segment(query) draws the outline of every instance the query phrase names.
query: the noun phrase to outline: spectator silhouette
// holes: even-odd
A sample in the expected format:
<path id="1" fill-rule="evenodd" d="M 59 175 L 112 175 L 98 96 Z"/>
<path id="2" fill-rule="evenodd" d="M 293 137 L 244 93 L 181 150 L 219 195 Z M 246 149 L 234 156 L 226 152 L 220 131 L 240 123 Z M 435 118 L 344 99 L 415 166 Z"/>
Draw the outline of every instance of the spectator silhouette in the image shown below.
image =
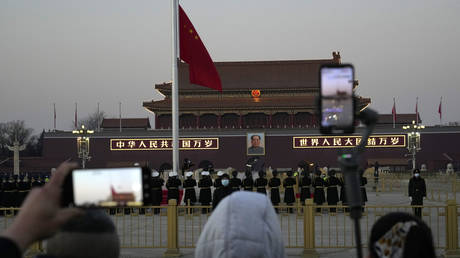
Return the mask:
<path id="1" fill-rule="evenodd" d="M 205 258 L 216 257 L 224 257 L 228 258 L 235 257 L 286 257 L 284 247 L 279 221 L 271 202 L 266 195 L 244 191 L 233 193 L 222 200 L 210 217 L 201 234 L 195 249 L 195 257 Z"/>
<path id="2" fill-rule="evenodd" d="M 51 238 L 47 240 L 47 254 L 53 257 L 62 258 L 66 257 L 79 258 L 94 258 L 98 257 L 113 258 L 119 257 L 120 249 L 120 245 L 119 240 L 115 226 L 111 219 L 103 210 L 94 209 L 90 209 L 85 211 L 84 215 L 76 217 L 70 220 L 62 226 L 60 231 Z"/>
<path id="3" fill-rule="evenodd" d="M 408 213 L 394 212 L 386 215 L 377 220 L 373 226 L 371 232 L 369 247 L 369 256 L 372 258 L 388 257 L 417 258 L 432 258 L 436 257 L 431 230 L 422 220 Z"/>

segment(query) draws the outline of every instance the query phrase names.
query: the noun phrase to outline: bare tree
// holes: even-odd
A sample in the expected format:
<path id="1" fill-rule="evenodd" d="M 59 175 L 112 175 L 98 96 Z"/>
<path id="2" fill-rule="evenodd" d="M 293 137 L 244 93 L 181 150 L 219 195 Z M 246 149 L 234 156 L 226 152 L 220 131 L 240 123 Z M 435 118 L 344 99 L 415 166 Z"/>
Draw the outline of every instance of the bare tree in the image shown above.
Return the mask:
<path id="1" fill-rule="evenodd" d="M 8 146 L 12 146 L 17 139 L 20 145 L 28 143 L 30 139 L 33 129 L 25 127 L 25 122 L 20 120 L 11 121 L 4 123 L 0 123 L 0 157 L 7 157 L 11 154 L 7 147 Z"/>
<path id="2" fill-rule="evenodd" d="M 86 117 L 78 121 L 78 125 L 80 128 L 82 124 L 83 126 L 84 124 L 85 128 L 92 130 L 96 130 L 100 128 L 99 127 L 103 120 L 106 116 L 104 111 L 95 111 L 94 113 L 90 114 Z"/>

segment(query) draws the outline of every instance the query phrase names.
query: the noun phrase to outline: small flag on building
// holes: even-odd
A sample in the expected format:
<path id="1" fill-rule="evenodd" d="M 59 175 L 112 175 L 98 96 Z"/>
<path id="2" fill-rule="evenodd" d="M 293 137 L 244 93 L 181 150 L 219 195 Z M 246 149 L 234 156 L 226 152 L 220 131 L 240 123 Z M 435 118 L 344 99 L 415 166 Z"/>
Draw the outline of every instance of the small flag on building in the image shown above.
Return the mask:
<path id="1" fill-rule="evenodd" d="M 442 97 L 441 97 L 438 109 L 439 116 L 441 125 L 442 125 Z"/>

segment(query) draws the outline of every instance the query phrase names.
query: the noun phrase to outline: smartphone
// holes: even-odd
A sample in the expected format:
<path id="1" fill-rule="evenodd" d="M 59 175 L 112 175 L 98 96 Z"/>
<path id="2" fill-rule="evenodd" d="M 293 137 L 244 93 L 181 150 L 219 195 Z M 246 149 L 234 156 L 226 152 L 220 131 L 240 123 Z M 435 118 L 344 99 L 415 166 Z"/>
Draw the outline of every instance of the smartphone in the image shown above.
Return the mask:
<path id="1" fill-rule="evenodd" d="M 353 90 L 354 78 L 354 67 L 350 64 L 340 64 L 336 65 L 333 64 L 329 65 L 323 65 L 320 69 L 320 104 L 320 131 L 324 134 L 350 133 L 354 132 L 355 112 L 355 102 Z"/>
<path id="2" fill-rule="evenodd" d="M 150 169 L 139 167 L 127 167 L 125 168 L 106 168 L 84 169 L 74 169 L 67 177 L 64 182 L 62 202 L 62 206 L 89 207 L 116 207 L 149 205 L 150 196 L 151 182 Z"/>

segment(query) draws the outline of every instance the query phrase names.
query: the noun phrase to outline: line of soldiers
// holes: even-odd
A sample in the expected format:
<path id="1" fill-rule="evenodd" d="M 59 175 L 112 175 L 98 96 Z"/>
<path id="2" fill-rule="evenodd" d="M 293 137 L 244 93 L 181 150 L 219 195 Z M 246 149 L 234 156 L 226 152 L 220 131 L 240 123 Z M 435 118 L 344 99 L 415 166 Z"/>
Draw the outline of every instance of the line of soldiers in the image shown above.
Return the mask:
<path id="1" fill-rule="evenodd" d="M 274 207 L 281 203 L 280 191 L 281 183 L 284 188 L 284 203 L 288 205 L 293 205 L 296 200 L 295 194 L 296 180 L 293 171 L 287 171 L 287 176 L 282 183 L 276 170 L 272 171 L 273 177 L 267 180 L 264 171 L 258 171 L 258 179 L 253 179 L 252 171 L 249 169 L 245 171 L 245 177 L 242 181 L 238 176 L 237 170 L 232 172 L 231 180 L 227 174 L 220 170 L 217 174 L 218 177 L 213 182 L 209 171 L 201 171 L 201 178 L 197 182 L 193 177 L 193 171 L 186 172 L 183 182 L 179 179 L 176 172 L 170 172 L 166 185 L 168 192 L 167 199 L 176 199 L 178 204 L 180 203 L 179 197 L 179 189 L 182 185 L 184 189 L 184 203 L 193 205 L 198 201 L 202 206 L 209 206 L 212 202 L 213 209 L 226 196 L 235 191 L 243 190 L 246 191 L 256 191 L 263 194 L 267 194 L 267 186 L 270 191 L 270 197 Z M 311 198 L 311 193 L 310 188 L 312 188 L 314 201 L 317 205 L 323 205 L 326 201 L 328 205 L 337 205 L 340 200 L 346 206 L 345 184 L 342 177 L 336 177 L 336 172 L 330 169 L 328 177 L 317 169 L 312 177 L 308 169 L 303 168 L 299 168 L 300 176 L 299 180 L 300 196 L 301 203 L 304 204 L 306 199 Z M 153 186 L 152 193 L 154 206 L 160 205 L 162 201 L 162 188 L 164 181 L 155 170 L 152 174 Z M 365 187 L 367 180 L 361 171 L 361 189 L 363 200 L 363 206 L 367 200 L 367 196 Z M 197 185 L 199 189 L 199 199 L 197 199 L 195 189 Z M 215 188 L 214 194 L 211 190 L 211 186 Z M 331 208 L 330 211 L 335 213 L 335 208 Z M 203 213 L 210 212 L 206 209 L 203 209 Z M 159 209 L 155 209 L 154 213 L 159 213 Z"/>
<path id="2" fill-rule="evenodd" d="M 27 195 L 33 187 L 40 187 L 46 183 L 49 179 L 49 176 L 36 175 L 32 176 L 22 175 L 15 175 L 8 174 L 0 176 L 0 207 L 9 208 L 20 207 Z"/>

